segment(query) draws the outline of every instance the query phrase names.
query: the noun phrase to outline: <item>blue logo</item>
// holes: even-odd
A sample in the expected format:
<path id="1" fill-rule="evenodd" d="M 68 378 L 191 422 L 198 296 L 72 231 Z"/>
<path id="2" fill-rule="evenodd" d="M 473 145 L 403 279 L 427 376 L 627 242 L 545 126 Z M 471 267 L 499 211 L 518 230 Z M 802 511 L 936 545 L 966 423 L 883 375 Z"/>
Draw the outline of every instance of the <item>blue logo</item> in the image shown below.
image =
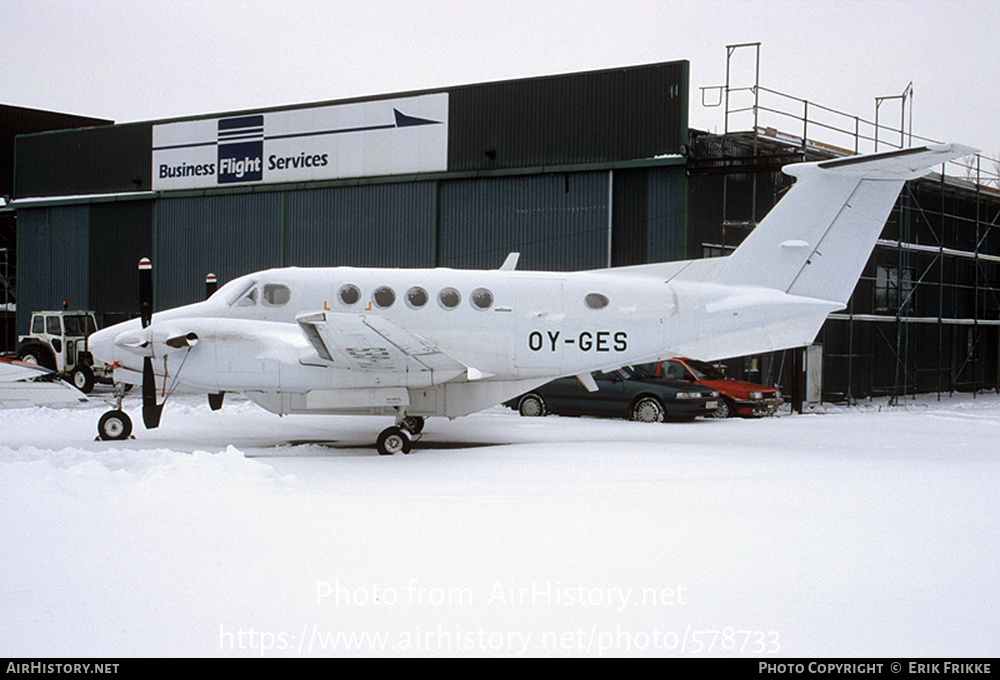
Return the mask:
<path id="1" fill-rule="evenodd" d="M 263 159 L 264 119 L 263 114 L 236 118 L 222 119 L 218 121 L 218 171 L 217 180 L 219 184 L 262 181 L 263 175 Z"/>

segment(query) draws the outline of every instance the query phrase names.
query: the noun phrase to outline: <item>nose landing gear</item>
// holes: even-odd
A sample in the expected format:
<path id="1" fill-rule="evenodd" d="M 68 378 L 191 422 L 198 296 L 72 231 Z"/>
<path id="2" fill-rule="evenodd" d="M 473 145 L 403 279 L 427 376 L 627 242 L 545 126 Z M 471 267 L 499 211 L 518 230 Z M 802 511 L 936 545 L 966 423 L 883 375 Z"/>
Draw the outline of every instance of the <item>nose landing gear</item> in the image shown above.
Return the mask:
<path id="1" fill-rule="evenodd" d="M 124 440 L 130 436 L 132 431 L 132 422 L 130 418 L 122 409 L 122 401 L 128 386 L 122 383 L 115 383 L 115 394 L 116 404 L 114 409 L 103 414 L 99 420 L 98 427 L 98 438 L 103 441 Z"/>

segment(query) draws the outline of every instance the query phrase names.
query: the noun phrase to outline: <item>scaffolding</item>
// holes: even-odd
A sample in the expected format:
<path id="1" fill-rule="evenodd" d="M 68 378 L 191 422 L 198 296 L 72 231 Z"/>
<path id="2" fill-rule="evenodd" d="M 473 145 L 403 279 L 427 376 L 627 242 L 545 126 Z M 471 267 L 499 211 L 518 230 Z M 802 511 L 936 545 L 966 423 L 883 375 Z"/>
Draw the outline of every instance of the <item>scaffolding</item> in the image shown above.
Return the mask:
<path id="1" fill-rule="evenodd" d="M 906 184 L 846 311 L 831 315 L 819 337 L 824 346 L 823 400 L 854 402 L 861 397 L 888 396 L 892 403 L 915 393 L 996 390 L 1000 384 L 1000 194 L 1000 160 L 979 154 L 942 166 L 939 172 Z M 823 159 L 938 142 L 912 133 L 913 81 L 898 94 L 876 98 L 873 120 L 760 86 L 760 42 L 727 45 L 726 84 L 701 88 L 702 106 L 723 108 L 723 133 L 693 139 L 692 174 L 722 174 L 722 237 L 704 245 L 713 255 L 733 248 L 753 229 L 789 185 L 776 177 L 775 168 L 789 162 Z M 735 86 L 732 65 L 735 55 L 753 54 L 753 84 Z M 787 363 L 785 355 L 770 358 L 772 377 L 779 383 Z M 750 199 L 736 200 L 741 181 Z"/>

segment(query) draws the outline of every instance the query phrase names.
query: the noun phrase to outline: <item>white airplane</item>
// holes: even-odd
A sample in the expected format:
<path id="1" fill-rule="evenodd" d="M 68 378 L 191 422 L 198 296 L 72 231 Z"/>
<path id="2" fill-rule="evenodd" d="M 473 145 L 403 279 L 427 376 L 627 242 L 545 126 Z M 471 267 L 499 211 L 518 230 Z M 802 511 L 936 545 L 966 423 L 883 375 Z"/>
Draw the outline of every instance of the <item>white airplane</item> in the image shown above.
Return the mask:
<path id="1" fill-rule="evenodd" d="M 0 408 L 5 409 L 26 408 L 36 406 L 60 406 L 73 405 L 88 401 L 86 395 L 71 385 L 59 379 L 53 371 L 35 364 L 0 357 Z"/>
<path id="2" fill-rule="evenodd" d="M 498 404 L 560 376 L 575 375 L 591 390 L 597 389 L 590 372 L 683 355 L 713 360 L 811 344 L 829 313 L 844 308 L 905 181 L 975 150 L 957 145 L 938 145 L 796 165 L 784 169 L 798 181 L 731 256 L 577 272 L 515 271 L 517 255 L 512 253 L 499 270 L 336 268 L 277 268 L 232 279 L 205 301 L 151 314 L 151 269 L 147 259 L 140 264 L 141 317 L 94 333 L 89 344 L 95 357 L 115 366 L 115 381 L 143 384 L 143 416 L 147 429 L 158 426 L 162 405 L 156 396 L 179 386 L 208 393 L 213 408 L 220 408 L 223 392 L 239 392 L 272 413 L 395 415 L 396 424 L 378 435 L 379 453 L 407 452 L 428 416 L 461 417 Z M 102 439 L 127 437 L 132 427 L 120 406 L 103 417 L 99 429 Z"/>

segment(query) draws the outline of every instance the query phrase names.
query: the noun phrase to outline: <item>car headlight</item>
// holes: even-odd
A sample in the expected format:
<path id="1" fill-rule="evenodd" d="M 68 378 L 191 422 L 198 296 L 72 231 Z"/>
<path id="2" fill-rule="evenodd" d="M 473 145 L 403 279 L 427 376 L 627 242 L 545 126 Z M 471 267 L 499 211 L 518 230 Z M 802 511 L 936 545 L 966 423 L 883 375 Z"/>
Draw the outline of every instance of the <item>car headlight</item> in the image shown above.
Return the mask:
<path id="1" fill-rule="evenodd" d="M 701 393 L 695 392 L 680 392 L 675 395 L 677 399 L 693 399 L 702 397 Z"/>
<path id="2" fill-rule="evenodd" d="M 754 392 L 749 392 L 748 398 L 754 400 L 760 400 L 764 398 L 764 393 L 759 391 Z"/>

